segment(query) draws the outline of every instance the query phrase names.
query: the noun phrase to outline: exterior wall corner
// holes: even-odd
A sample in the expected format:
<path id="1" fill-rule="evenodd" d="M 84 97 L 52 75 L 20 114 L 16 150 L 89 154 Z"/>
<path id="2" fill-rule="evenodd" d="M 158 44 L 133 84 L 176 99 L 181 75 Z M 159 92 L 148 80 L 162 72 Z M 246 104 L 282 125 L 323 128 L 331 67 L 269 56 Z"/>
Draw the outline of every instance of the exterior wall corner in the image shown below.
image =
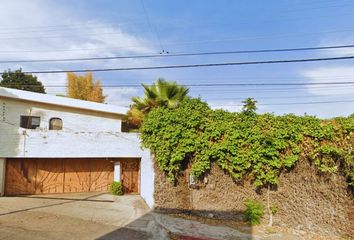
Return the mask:
<path id="1" fill-rule="evenodd" d="M 141 168 L 140 166 L 141 172 L 141 179 L 140 190 L 141 188 L 140 194 L 150 208 L 153 209 L 155 204 L 154 199 L 154 180 L 155 176 L 153 165 L 153 159 L 150 153 L 150 150 L 144 150 L 141 159 Z"/>
<path id="2" fill-rule="evenodd" d="M 6 163 L 6 159 L 4 158 L 0 158 L 0 196 L 3 196 L 5 191 L 5 179 Z"/>

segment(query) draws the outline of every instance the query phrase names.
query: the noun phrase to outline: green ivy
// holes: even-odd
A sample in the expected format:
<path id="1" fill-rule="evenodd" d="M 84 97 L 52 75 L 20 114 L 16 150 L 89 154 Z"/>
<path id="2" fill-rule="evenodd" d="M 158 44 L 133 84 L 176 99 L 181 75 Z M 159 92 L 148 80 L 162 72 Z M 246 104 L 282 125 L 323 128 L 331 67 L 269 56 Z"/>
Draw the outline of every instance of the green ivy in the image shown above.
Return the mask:
<path id="1" fill-rule="evenodd" d="M 326 173 L 333 173 L 338 172 L 346 176 L 350 185 L 354 185 L 354 154 L 352 150 L 354 143 L 354 115 L 344 118 L 337 118 L 330 120 L 322 120 L 312 116 L 296 116 L 291 114 L 282 116 L 276 116 L 272 114 L 250 114 L 246 112 L 232 113 L 221 110 L 213 110 L 204 102 L 199 99 L 187 99 L 174 109 L 161 107 L 152 110 L 145 118 L 141 128 L 143 145 L 151 149 L 161 170 L 165 172 L 170 180 L 174 181 L 178 175 L 187 165 L 191 163 L 191 173 L 199 178 L 209 171 L 213 162 L 227 172 L 236 180 L 241 180 L 247 176 L 252 178 L 256 186 L 270 185 L 277 185 L 282 171 L 292 169 L 302 156 L 308 157 L 320 171 Z"/>
<path id="2" fill-rule="evenodd" d="M 246 207 L 246 209 L 244 213 L 246 219 L 251 225 L 255 225 L 260 224 L 261 220 L 264 215 L 264 206 L 262 202 L 255 200 L 251 199 L 247 199 L 244 203 Z"/>

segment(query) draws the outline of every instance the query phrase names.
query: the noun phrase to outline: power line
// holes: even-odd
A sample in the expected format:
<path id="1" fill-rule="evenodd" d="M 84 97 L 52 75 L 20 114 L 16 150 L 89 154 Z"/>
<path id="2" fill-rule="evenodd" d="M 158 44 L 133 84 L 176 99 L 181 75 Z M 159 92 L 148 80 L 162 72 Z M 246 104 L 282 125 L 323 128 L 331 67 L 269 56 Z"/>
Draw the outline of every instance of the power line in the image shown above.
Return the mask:
<path id="1" fill-rule="evenodd" d="M 0 40 L 14 40 L 21 39 L 44 39 L 67 38 L 67 35 L 55 35 L 51 36 L 42 36 L 24 37 L 20 36 L 14 37 L 1 37 Z M 98 36 L 107 35 L 122 35 L 122 33 L 118 31 L 114 31 L 112 32 L 93 33 L 80 34 L 74 35 L 70 34 L 69 37 L 76 37 L 91 36 L 95 36 L 100 35 Z M 121 47 L 125 47 L 127 46 L 123 46 Z"/>
<path id="2" fill-rule="evenodd" d="M 161 54 L 140 55 L 120 56 L 114 56 L 81 58 L 52 59 L 42 59 L 20 60 L 0 60 L 0 63 L 25 63 L 32 62 L 30 63 L 39 62 L 57 62 L 78 61 L 82 61 L 105 60 L 127 59 L 146 58 L 171 57 L 181 57 L 194 56 L 217 55 L 222 55 L 241 54 L 260 53 L 283 52 L 305 51 L 318 50 L 338 49 L 347 48 L 354 48 L 354 44 L 349 45 L 337 45 L 331 46 L 309 47 L 293 48 L 271 49 L 247 50 L 223 51 L 198 52 L 192 53 Z"/>
<path id="3" fill-rule="evenodd" d="M 316 96 L 310 95 L 304 95 L 286 96 L 274 96 L 276 97 L 270 96 L 272 97 L 266 96 L 261 96 L 253 97 L 257 100 L 268 99 L 283 99 L 302 98 L 326 98 L 330 97 L 332 98 L 341 96 L 342 95 L 332 94 L 327 94 L 325 95 L 314 95 Z M 231 98 L 233 97 L 225 98 L 212 98 L 209 97 L 205 98 L 201 98 L 204 99 L 207 101 L 217 101 L 234 100 L 243 100 L 246 98 Z"/>
<path id="4" fill-rule="evenodd" d="M 19 31 L 0 31 L 0 35 L 15 34 L 15 35 L 20 34 L 31 33 L 35 33 L 54 32 L 68 32 L 78 30 L 94 30 L 98 30 L 102 28 L 102 24 L 97 23 L 95 23 L 92 28 L 90 25 L 85 25 L 85 28 L 83 29 L 81 25 L 80 27 L 74 25 L 66 28 L 57 28 L 51 29 L 33 30 L 29 30 L 27 29 Z M 93 27 L 96 25 L 97 25 L 97 27 Z M 108 25 L 107 27 L 109 27 Z"/>
<path id="5" fill-rule="evenodd" d="M 335 8 L 344 7 L 353 6 L 353 4 L 336 4 L 338 5 L 322 6 L 318 6 L 310 8 L 295 9 L 287 10 L 289 11 L 284 11 L 285 13 L 290 12 L 294 12 L 311 10 L 315 10 L 329 8 Z"/>
<path id="6" fill-rule="evenodd" d="M 70 29 L 72 28 L 76 28 L 80 27 L 85 26 L 85 27 L 93 25 L 102 25 L 103 23 L 91 21 L 90 21 L 85 22 L 73 23 L 68 24 L 50 25 L 43 25 L 19 27 L 17 26 L 5 27 L 1 27 L 0 30 L 25 30 L 20 33 L 27 32 L 26 30 L 32 29 L 48 29 L 49 27 L 49 31 L 52 31 L 52 28 L 59 28 L 59 30 L 63 29 L 64 27 L 64 30 L 68 28 Z M 117 26 L 124 25 L 128 25 L 138 23 L 143 23 L 143 21 L 139 20 L 132 20 L 134 21 L 129 21 L 121 22 L 117 24 L 111 24 L 108 26 L 112 26 L 119 25 Z M 353 4 L 344 4 L 346 5 L 341 4 L 343 5 L 321 6 L 317 6 L 314 8 L 310 8 L 312 9 L 322 8 L 335 7 L 341 7 L 351 5 Z M 293 11 L 297 11 L 308 10 L 309 8 L 304 8 L 306 9 L 301 8 L 303 9 L 292 9 L 288 11 L 284 11 L 286 12 Z M 7 33 L 5 34 L 12 33 L 16 33 L 14 32 L 0 32 L 0 34 L 3 33 Z M 44 30 L 37 30 L 40 31 L 46 31 Z M 330 2 L 326 2 L 324 3 L 328 3 Z M 304 16 L 301 17 L 304 18 Z"/>
<path id="7" fill-rule="evenodd" d="M 22 72 L 28 74 L 55 73 L 61 73 L 74 72 L 78 73 L 87 72 L 98 72 L 121 71 L 144 70 L 170 69 L 189 68 L 212 67 L 228 66 L 249 65 L 271 64 L 288 63 L 313 62 L 324 61 L 330 61 L 345 60 L 354 59 L 354 56 L 342 56 L 340 57 L 314 58 L 293 59 L 283 60 L 273 60 L 257 61 L 235 62 L 215 63 L 195 64 L 173 65 L 158 66 L 136 67 L 109 68 L 85 69 L 58 70 L 49 70 L 27 71 Z"/>
<path id="8" fill-rule="evenodd" d="M 101 22 L 87 21 L 89 22 L 72 23 L 68 24 L 54 25 L 47 25 L 27 26 L 23 26 L 19 27 L 15 26 L 7 27 L 1 27 L 0 30 L 19 30 L 38 29 L 47 29 L 58 28 L 60 29 L 65 28 L 63 29 L 69 28 L 73 28 L 85 26 L 85 27 L 90 26 L 101 25 L 105 23 Z M 139 23 L 143 22 L 140 20 L 133 20 L 135 21 L 130 21 L 120 22 L 116 24 L 113 24 L 114 26 L 118 25 L 118 26 L 122 25 L 126 25 L 133 24 L 139 22 Z M 112 24 L 108 24 L 110 25 L 108 26 L 112 26 Z"/>
<path id="9" fill-rule="evenodd" d="M 327 34 L 343 32 L 350 32 L 354 31 L 354 29 L 345 29 L 343 30 L 333 30 L 327 31 L 313 32 L 294 34 L 289 34 L 271 35 L 251 37 L 232 38 L 226 39 L 215 39 L 199 41 L 181 42 L 177 42 L 165 43 L 164 45 L 172 46 L 185 45 L 199 44 L 208 43 L 225 42 L 229 42 L 247 40 L 269 39 L 280 38 L 295 37 L 299 37 L 308 35 Z M 58 38 L 62 38 L 67 36 L 59 35 L 55 35 L 53 36 L 48 36 L 26 37 L 12 37 L 0 38 L 0 40 L 23 39 L 39 39 Z M 121 34 L 118 32 L 103 32 L 105 33 L 101 33 L 81 34 L 76 36 L 78 37 L 89 36 L 93 36 L 97 35 L 101 36 L 104 35 L 108 35 Z M 70 35 L 70 37 L 75 37 L 75 35 Z M 139 45 L 134 45 L 130 47 L 135 47 Z M 118 46 L 121 47 L 129 47 L 127 46 Z"/>
<path id="10" fill-rule="evenodd" d="M 323 85 L 354 85 L 354 81 L 348 81 L 344 82 L 299 82 L 277 83 L 209 83 L 187 84 L 180 84 L 187 87 L 195 87 L 200 86 L 207 87 L 224 86 L 222 87 L 239 86 L 294 86 Z M 117 84 L 111 85 L 107 84 L 109 85 L 102 85 L 102 87 L 142 87 L 142 85 L 140 84 Z M 37 86 L 39 85 L 29 84 L 20 84 L 21 87 L 28 87 Z M 67 87 L 67 85 L 48 85 L 44 87 Z M 0 85 L 3 86 L 14 86 L 10 84 L 11 85 Z M 151 84 L 145 84 L 143 85 L 151 86 Z"/>
<path id="11" fill-rule="evenodd" d="M 233 38 L 225 39 L 215 39 L 200 41 L 180 42 L 173 42 L 165 44 L 166 45 L 182 45 L 199 44 L 208 43 L 225 42 L 229 42 L 247 40 L 271 39 L 277 38 L 298 37 L 309 35 L 326 34 L 336 33 L 343 32 L 349 32 L 354 31 L 354 29 L 345 29 L 343 30 L 333 30 L 329 31 L 313 32 L 294 34 L 290 34 L 270 35 L 266 36 L 248 37 Z"/>
<path id="12" fill-rule="evenodd" d="M 256 104 L 259 105 L 268 106 L 285 105 L 303 105 L 320 104 L 338 103 L 345 103 L 354 102 L 354 99 L 349 99 L 351 100 L 347 100 L 329 101 L 324 101 L 306 102 L 299 102 L 281 103 L 272 103 Z M 241 106 L 243 105 L 238 105 Z"/>
<path id="13" fill-rule="evenodd" d="M 306 105 L 323 104 L 341 103 L 345 103 L 354 102 L 354 99 L 350 99 L 346 100 L 340 100 L 326 101 L 322 101 L 304 102 L 298 102 L 280 103 L 259 103 L 256 105 L 263 106 L 278 106 L 285 105 L 283 106 L 294 105 Z M 231 105 L 234 106 L 242 106 L 244 105 L 236 104 Z M 276 98 L 277 97 L 273 98 L 276 99 Z M 318 96 L 313 96 L 316 97 Z M 296 97 L 295 95 L 294 97 Z M 270 97 L 269 99 L 271 99 Z M 232 100 L 231 98 L 230 100 Z M 240 100 L 242 100 L 241 98 Z"/>
<path id="14" fill-rule="evenodd" d="M 144 12 L 146 19 L 151 31 L 153 32 L 151 33 L 155 33 L 155 36 L 158 42 L 160 47 L 160 51 L 164 51 L 164 49 L 161 41 L 160 36 L 156 28 L 156 26 L 153 26 L 151 21 L 150 20 L 148 13 L 145 7 L 144 0 L 140 0 L 140 2 L 142 6 L 142 8 Z"/>

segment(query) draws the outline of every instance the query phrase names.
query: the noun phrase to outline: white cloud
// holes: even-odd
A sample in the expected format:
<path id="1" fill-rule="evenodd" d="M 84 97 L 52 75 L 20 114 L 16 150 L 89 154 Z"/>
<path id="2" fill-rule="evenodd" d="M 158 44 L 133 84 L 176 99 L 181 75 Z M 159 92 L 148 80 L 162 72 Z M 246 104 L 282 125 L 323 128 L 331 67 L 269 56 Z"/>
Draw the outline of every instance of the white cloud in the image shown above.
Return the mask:
<path id="1" fill-rule="evenodd" d="M 66 73 L 52 74 L 44 73 L 46 74 L 36 74 L 37 77 L 42 83 L 46 88 L 46 89 L 47 94 L 65 94 L 66 92 L 66 88 L 64 87 L 62 87 L 66 85 Z"/>
<path id="2" fill-rule="evenodd" d="M 243 105 L 241 101 L 208 101 L 209 106 L 213 109 L 221 109 L 232 112 L 238 112 L 242 111 L 242 107 Z M 257 111 L 258 113 L 262 113 L 267 112 L 268 109 L 267 106 L 261 105 L 257 105 Z"/>
<path id="3" fill-rule="evenodd" d="M 337 38 L 328 38 L 324 39 L 320 42 L 319 46 L 335 46 L 348 45 L 352 45 L 354 40 L 354 35 L 348 35 L 347 37 Z M 319 53 L 320 55 L 328 57 L 348 56 L 353 56 L 354 54 L 354 48 L 349 47 L 351 48 L 338 48 L 325 50 L 321 50 Z"/>
<path id="4" fill-rule="evenodd" d="M 137 95 L 138 91 L 138 89 L 136 88 L 129 87 L 126 87 L 122 88 L 104 88 L 104 94 L 107 95 L 106 102 L 106 103 L 111 104 L 127 107 L 131 104 L 131 99 L 132 97 Z"/>
<path id="5" fill-rule="evenodd" d="M 232 112 L 238 112 L 242 110 L 242 105 L 240 105 L 240 102 L 229 101 L 221 102 L 216 102 L 208 101 L 209 104 L 212 109 L 221 109 Z"/>
<path id="6" fill-rule="evenodd" d="M 0 60 L 33 59 L 40 59 L 81 58 L 103 56 L 143 54 L 156 52 L 151 43 L 145 39 L 136 36 L 119 27 L 116 23 L 112 24 L 106 21 L 92 19 L 84 14 L 77 13 L 77 10 L 70 7 L 59 2 L 39 0 L 20 0 L 14 1 L 10 0 L 6 0 L 1 3 L 2 14 L 0 16 L 0 21 L 3 27 L 0 28 Z M 28 71 L 41 70 L 55 70 L 78 69 L 120 67 L 138 65 L 146 65 L 151 63 L 151 60 L 137 59 L 133 60 L 127 59 L 116 61 L 59 62 L 47 63 L 37 63 L 3 64 L 1 69 L 17 69 L 20 67 L 24 70 Z M 116 89 L 104 89 L 105 94 L 109 95 L 108 99 L 110 103 L 121 104 L 126 104 L 125 96 L 130 103 L 129 94 L 133 94 L 133 90 L 128 90 L 124 88 L 120 90 Z M 66 74 L 36 74 L 38 78 L 45 86 L 52 85 L 66 85 Z M 54 88 L 48 87 L 47 92 L 51 94 L 65 93 L 65 88 Z M 77 49 L 89 49 L 81 51 L 57 51 L 53 52 L 52 50 L 74 50 Z M 58 26 L 56 27 L 49 27 L 39 28 L 39 26 Z M 104 86 L 106 79 L 101 79 Z"/>
<path id="7" fill-rule="evenodd" d="M 348 66 L 334 66 L 330 67 L 320 67 L 304 71 L 301 74 L 308 79 L 310 83 L 314 83 L 314 84 L 326 82 L 347 82 L 349 81 L 354 82 L 354 67 Z M 307 85 L 307 91 L 312 94 L 317 95 L 354 95 L 354 85 L 344 85 L 336 84 L 334 85 Z"/>

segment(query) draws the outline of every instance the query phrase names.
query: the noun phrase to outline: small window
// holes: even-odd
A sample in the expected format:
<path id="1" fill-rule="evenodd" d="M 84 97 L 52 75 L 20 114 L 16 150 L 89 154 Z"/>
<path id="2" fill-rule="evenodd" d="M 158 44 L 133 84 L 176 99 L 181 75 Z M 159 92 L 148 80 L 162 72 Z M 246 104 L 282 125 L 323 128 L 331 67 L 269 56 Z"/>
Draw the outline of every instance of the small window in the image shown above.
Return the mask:
<path id="1" fill-rule="evenodd" d="M 51 118 L 49 122 L 49 130 L 62 130 L 63 126 L 62 119 L 58 118 Z"/>
<path id="2" fill-rule="evenodd" d="M 21 116 L 20 119 L 20 127 L 28 129 L 35 129 L 40 126 L 40 117 L 34 116 Z"/>

